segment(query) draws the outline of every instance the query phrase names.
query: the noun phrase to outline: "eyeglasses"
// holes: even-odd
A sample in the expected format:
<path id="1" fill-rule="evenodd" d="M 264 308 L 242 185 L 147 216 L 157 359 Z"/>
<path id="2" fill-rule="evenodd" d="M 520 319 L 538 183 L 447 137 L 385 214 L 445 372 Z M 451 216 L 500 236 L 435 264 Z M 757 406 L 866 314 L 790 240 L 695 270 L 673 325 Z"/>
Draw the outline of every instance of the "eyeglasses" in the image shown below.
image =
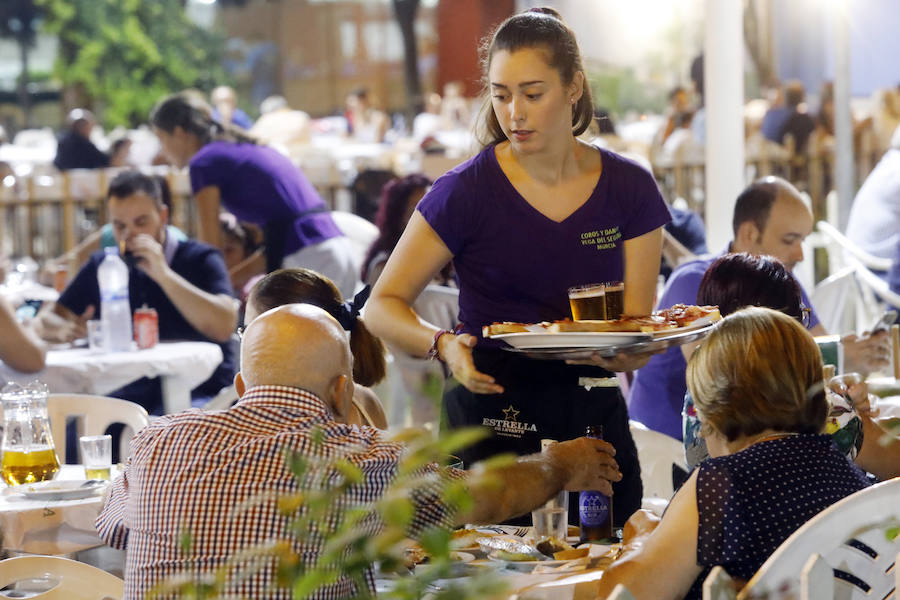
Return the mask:
<path id="1" fill-rule="evenodd" d="M 812 309 L 808 307 L 801 305 L 800 310 L 800 315 L 799 320 L 803 326 L 808 328 L 810 324 L 811 320 Z"/>
<path id="2" fill-rule="evenodd" d="M 242 341 L 243 336 L 246 328 L 246 326 L 239 326 L 236 331 L 239 341 Z"/>

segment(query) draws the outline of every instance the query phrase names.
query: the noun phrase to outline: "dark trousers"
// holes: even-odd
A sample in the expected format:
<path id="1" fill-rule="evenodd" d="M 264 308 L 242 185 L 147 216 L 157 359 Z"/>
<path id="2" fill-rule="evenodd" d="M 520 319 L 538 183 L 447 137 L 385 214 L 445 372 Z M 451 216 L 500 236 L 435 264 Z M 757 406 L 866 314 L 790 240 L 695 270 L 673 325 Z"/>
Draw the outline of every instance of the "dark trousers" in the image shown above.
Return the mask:
<path id="1" fill-rule="evenodd" d="M 467 467 L 476 461 L 503 453 L 522 455 L 540 452 L 540 439 L 570 440 L 584 435 L 587 425 L 602 425 L 604 439 L 616 448 L 616 460 L 624 478 L 613 485 L 613 503 L 614 523 L 620 527 L 641 505 L 642 489 L 637 451 L 628 426 L 627 408 L 618 387 L 594 387 L 589 390 L 579 384 L 580 378 L 601 378 L 615 376 L 596 367 L 565 364 L 561 361 L 534 360 L 501 350 L 476 349 L 474 356 L 477 369 L 493 376 L 505 391 L 498 395 L 475 394 L 459 385 L 446 391 L 444 400 L 449 428 L 484 425 L 489 431 L 491 436 L 458 453 Z M 570 523 L 578 524 L 578 493 L 570 494 Z M 520 521 L 530 523 L 530 515 L 524 515 Z"/>

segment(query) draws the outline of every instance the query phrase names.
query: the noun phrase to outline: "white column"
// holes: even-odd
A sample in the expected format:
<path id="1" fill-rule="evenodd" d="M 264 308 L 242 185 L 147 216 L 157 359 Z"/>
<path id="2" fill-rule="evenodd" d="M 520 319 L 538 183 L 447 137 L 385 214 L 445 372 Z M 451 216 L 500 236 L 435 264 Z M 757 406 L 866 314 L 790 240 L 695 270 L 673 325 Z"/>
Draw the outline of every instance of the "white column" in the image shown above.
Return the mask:
<path id="1" fill-rule="evenodd" d="M 853 129 L 850 105 L 851 91 L 849 22 L 849 0 L 834 0 L 833 7 L 835 50 L 834 94 L 835 118 L 835 186 L 838 196 L 838 213 L 839 223 L 833 224 L 843 231 L 846 227 L 852 202 L 855 195 L 855 189 Z"/>
<path id="2" fill-rule="evenodd" d="M 744 99 L 743 64 L 743 9 L 741 0 L 705 0 L 704 85 L 705 94 L 706 132 L 705 159 L 706 164 L 705 217 L 708 246 L 711 251 L 718 252 L 732 239 L 732 216 L 735 199 L 745 186 L 744 131 L 743 113 Z"/>

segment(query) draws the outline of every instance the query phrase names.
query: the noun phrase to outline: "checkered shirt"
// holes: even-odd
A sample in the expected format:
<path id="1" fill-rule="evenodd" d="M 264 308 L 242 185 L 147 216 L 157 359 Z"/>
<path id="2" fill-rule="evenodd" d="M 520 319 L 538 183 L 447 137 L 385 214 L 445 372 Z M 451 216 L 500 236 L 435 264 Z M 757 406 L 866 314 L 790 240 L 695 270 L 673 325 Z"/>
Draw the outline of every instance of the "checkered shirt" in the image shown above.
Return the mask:
<path id="1" fill-rule="evenodd" d="M 95 523 L 101 538 L 114 548 L 127 549 L 124 598 L 141 599 L 158 583 L 177 575 L 197 576 L 214 571 L 236 553 L 268 541 L 287 540 L 302 560 L 314 563 L 319 546 L 302 545 L 285 534 L 288 519 L 277 512 L 276 497 L 298 491 L 298 484 L 284 462 L 285 449 L 329 459 L 343 455 L 364 472 L 364 483 L 351 488 L 349 502 L 359 506 L 373 503 L 393 480 L 403 445 L 383 440 L 378 429 L 336 423 L 326 405 L 314 395 L 299 389 L 279 386 L 257 386 L 248 391 L 234 407 L 217 413 L 192 410 L 161 418 L 139 432 L 132 442 L 131 458 L 122 475 L 113 482 L 106 505 Z M 270 560 L 254 577 L 229 582 L 228 598 L 292 598 L 289 589 L 275 587 L 274 560 Z M 449 526 L 451 516 L 434 489 L 413 498 L 416 511 L 411 531 L 419 531 L 431 525 Z M 335 583 L 320 589 L 313 598 L 349 598 L 358 595 L 354 584 L 344 576 Z M 361 523 L 375 536 L 383 525 L 375 517 Z M 324 434 L 324 443 L 316 450 L 310 433 L 315 426 Z M 190 553 L 183 552 L 179 543 L 185 530 L 192 535 Z M 234 508 L 262 494 L 268 499 L 237 512 Z M 375 591 L 371 567 L 365 577 L 371 590 Z M 451 476 L 462 477 L 464 472 L 453 472 Z"/>

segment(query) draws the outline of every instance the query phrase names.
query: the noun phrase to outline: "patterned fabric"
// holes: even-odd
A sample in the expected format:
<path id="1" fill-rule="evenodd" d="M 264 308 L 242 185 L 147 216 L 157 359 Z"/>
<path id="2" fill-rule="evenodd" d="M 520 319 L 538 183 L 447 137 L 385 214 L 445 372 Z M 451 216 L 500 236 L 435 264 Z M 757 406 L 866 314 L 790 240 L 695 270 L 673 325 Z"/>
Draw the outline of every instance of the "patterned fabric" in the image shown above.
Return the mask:
<path id="1" fill-rule="evenodd" d="M 816 514 L 843 498 L 870 485 L 863 472 L 849 461 L 835 446 L 830 435 L 798 435 L 756 443 L 737 453 L 704 461 L 700 466 L 697 483 L 698 530 L 697 563 L 705 568 L 685 598 L 701 599 L 702 583 L 713 565 L 722 565 L 733 578 L 748 580 L 780 544 Z"/>
<path id="2" fill-rule="evenodd" d="M 287 519 L 277 512 L 277 497 L 297 492 L 299 485 L 283 461 L 286 450 L 321 459 L 345 458 L 364 472 L 364 482 L 350 489 L 344 508 L 369 505 L 381 496 L 394 478 L 403 447 L 400 443 L 383 441 L 378 429 L 335 423 L 326 404 L 312 394 L 299 389 L 276 386 L 258 386 L 249 390 L 234 407 L 216 413 L 191 410 L 159 419 L 141 431 L 132 441 L 132 456 L 122 476 L 113 482 L 107 503 L 95 524 L 101 538 L 111 546 L 129 551 L 125 573 L 125 599 L 142 599 L 155 584 L 180 573 L 196 578 L 212 572 L 242 550 L 275 540 L 288 541 L 301 559 L 312 565 L 318 555 L 319 545 L 310 542 L 303 546 L 286 534 Z M 412 535 L 432 525 L 450 526 L 451 514 L 439 500 L 440 477 L 428 479 L 433 485 L 412 496 L 416 511 L 411 530 Z M 274 587 L 274 560 L 270 559 L 253 577 L 229 582 L 227 596 L 238 598 L 292 598 L 288 589 Z M 354 583 L 342 576 L 336 583 L 320 589 L 312 598 L 348 598 L 358 595 Z M 373 517 L 362 524 L 373 536 L 381 529 L 381 521 Z M 181 551 L 180 542 L 185 531 L 191 534 L 190 553 Z M 371 567 L 366 578 L 371 591 L 375 591 Z M 323 433 L 320 446 L 313 442 L 314 431 Z M 449 469 L 451 478 L 462 478 L 465 472 Z M 436 474 L 437 466 L 432 464 L 426 472 Z"/>
<path id="3" fill-rule="evenodd" d="M 831 436 L 838 449 L 854 462 L 863 442 L 862 423 L 857 413 L 845 398 L 827 389 L 826 398 L 829 403 L 829 412 L 826 422 L 824 432 Z M 697 415 L 693 400 L 689 392 L 685 392 L 683 416 L 683 441 L 686 463 L 691 470 L 709 457 L 705 441 L 701 434 L 701 423 Z"/>

